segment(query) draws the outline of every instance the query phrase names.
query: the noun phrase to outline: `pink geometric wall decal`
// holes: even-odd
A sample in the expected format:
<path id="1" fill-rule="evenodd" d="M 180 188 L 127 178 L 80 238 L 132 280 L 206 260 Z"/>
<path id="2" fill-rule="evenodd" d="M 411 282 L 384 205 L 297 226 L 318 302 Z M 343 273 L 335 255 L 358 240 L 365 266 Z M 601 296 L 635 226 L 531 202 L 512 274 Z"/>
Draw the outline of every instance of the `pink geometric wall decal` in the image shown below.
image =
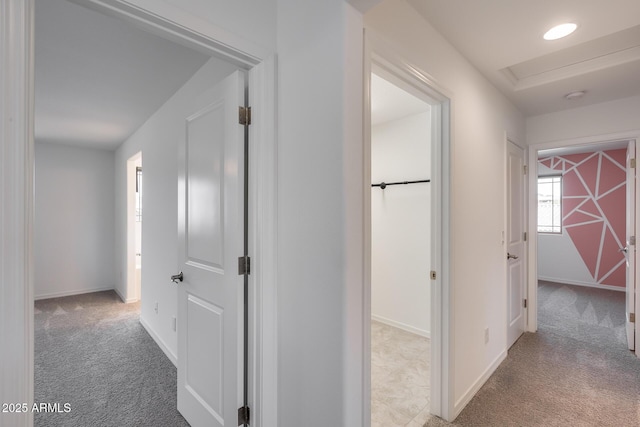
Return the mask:
<path id="1" fill-rule="evenodd" d="M 602 248 L 602 252 L 600 260 L 600 264 L 598 270 L 598 280 L 602 279 L 604 275 L 616 267 L 620 260 L 619 253 L 620 245 L 616 241 L 610 229 L 606 229 L 604 241 Z"/>
<path id="2" fill-rule="evenodd" d="M 596 283 L 624 287 L 626 283 L 626 275 L 625 256 L 618 250 L 625 243 L 626 225 L 625 213 L 626 209 L 626 149 L 561 156 L 557 156 L 538 160 L 546 167 L 563 172 L 562 204 L 563 214 L 563 225 L 591 275 Z"/>
<path id="3" fill-rule="evenodd" d="M 592 276 L 595 278 L 599 252 L 601 237 L 604 225 L 604 221 L 599 221 L 601 222 L 591 224 L 579 225 L 571 227 L 567 227 L 566 229 Z"/>
<path id="4" fill-rule="evenodd" d="M 562 156 L 565 160 L 570 162 L 574 164 L 576 164 L 580 163 L 593 154 L 591 153 L 580 153 L 582 154 L 577 154 Z"/>
<path id="5" fill-rule="evenodd" d="M 623 262 L 608 276 L 603 279 L 600 283 L 603 284 L 613 286 L 622 286 L 619 284 L 626 284 L 626 264 Z"/>
<path id="6" fill-rule="evenodd" d="M 589 196 L 589 194 L 585 188 L 582 182 L 579 178 L 574 168 L 563 173 L 563 180 L 562 191 L 563 197 L 582 196 Z"/>
<path id="7" fill-rule="evenodd" d="M 626 184 L 616 190 L 602 197 L 597 201 L 613 229 L 614 234 L 620 238 L 618 239 L 622 242 L 626 241 L 626 217 L 625 213 L 626 205 Z"/>
<path id="8" fill-rule="evenodd" d="M 601 220 L 601 218 L 594 217 L 593 215 L 588 215 L 577 210 L 563 218 L 563 225 L 566 227 L 572 225 L 582 224 L 586 222 L 593 222 L 591 221 Z"/>
<path id="9" fill-rule="evenodd" d="M 603 157 L 600 172 L 601 176 L 600 177 L 598 192 L 598 196 L 602 195 L 613 188 L 622 183 L 626 183 L 626 171 L 617 164 L 605 157 Z"/>
<path id="10" fill-rule="evenodd" d="M 618 150 L 611 150 L 604 153 L 611 158 L 616 162 L 624 169 L 626 169 L 626 149 L 622 149 Z"/>
<path id="11" fill-rule="evenodd" d="M 598 165 L 600 156 L 596 155 L 588 159 L 582 163 L 576 166 L 577 171 L 582 177 L 591 195 L 596 195 L 596 187 L 598 175 Z"/>
<path id="12" fill-rule="evenodd" d="M 564 161 L 559 160 L 553 167 L 554 171 L 555 170 L 563 171 L 564 169 Z"/>
<path id="13" fill-rule="evenodd" d="M 597 207 L 595 203 L 592 199 L 588 199 L 584 204 L 579 207 L 580 211 L 591 214 L 596 216 L 601 217 L 601 214 Z"/>
<path id="14" fill-rule="evenodd" d="M 583 197 L 581 198 L 563 198 L 562 203 L 562 213 L 564 217 L 569 214 L 579 206 L 580 210 L 584 210 L 583 207 L 584 205 L 580 206 L 580 205 L 584 203 L 587 198 Z"/>

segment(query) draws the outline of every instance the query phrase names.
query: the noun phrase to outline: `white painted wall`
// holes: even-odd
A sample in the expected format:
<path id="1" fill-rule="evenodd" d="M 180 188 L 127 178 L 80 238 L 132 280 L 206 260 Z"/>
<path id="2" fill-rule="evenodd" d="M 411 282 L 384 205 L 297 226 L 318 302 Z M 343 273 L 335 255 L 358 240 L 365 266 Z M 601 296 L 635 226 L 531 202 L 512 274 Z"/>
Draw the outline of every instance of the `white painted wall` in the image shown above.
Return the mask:
<path id="1" fill-rule="evenodd" d="M 452 167 L 451 212 L 452 235 L 451 264 L 451 286 L 453 302 L 453 345 L 455 349 L 453 393 L 456 413 L 461 410 L 506 355 L 507 294 L 505 252 L 501 237 L 506 221 L 504 212 L 505 146 L 505 130 L 512 140 L 522 143 L 524 139 L 524 120 L 521 113 L 427 22 L 403 1 L 387 0 L 365 15 L 365 26 L 390 42 L 398 53 L 431 76 L 438 85 L 445 88 L 452 101 L 451 156 Z M 490 341 L 486 345 L 484 341 L 484 328 L 490 328 Z"/>
<path id="2" fill-rule="evenodd" d="M 191 15 L 203 19 L 209 23 L 254 43 L 267 50 L 275 50 L 276 36 L 276 15 L 275 0 L 264 0 L 257 2 L 240 1 L 236 2 L 224 2 L 223 11 L 221 5 L 212 7 L 211 1 L 205 0 L 166 0 L 166 2 L 189 13 Z"/>
<path id="3" fill-rule="evenodd" d="M 526 118 L 526 124 L 527 144 L 531 145 L 545 142 L 558 141 L 576 138 L 597 136 L 637 130 L 640 129 L 640 122 L 638 118 L 640 114 L 640 96 L 636 96 L 603 103 Z"/>
<path id="4" fill-rule="evenodd" d="M 538 234 L 538 278 L 541 280 L 546 280 L 554 282 L 599 287 L 592 277 L 569 235 L 565 232 L 561 234 Z"/>
<path id="5" fill-rule="evenodd" d="M 117 290 L 124 299 L 134 298 L 133 289 L 128 290 L 126 285 L 127 223 L 126 206 L 127 184 L 126 175 L 127 159 L 141 150 L 144 161 L 144 225 L 142 231 L 142 263 L 144 267 L 142 275 L 142 288 L 141 321 L 169 357 L 175 363 L 177 351 L 177 337 L 172 328 L 172 316 L 177 316 L 177 287 L 169 279 L 178 266 L 177 247 L 177 187 L 178 166 L 177 162 L 178 142 L 184 135 L 184 119 L 192 106 L 193 99 L 204 90 L 214 85 L 236 69 L 216 59 L 211 59 L 127 140 L 118 149 L 115 154 L 116 216 Z M 159 309 L 157 314 L 154 309 L 156 301 Z"/>
<path id="6" fill-rule="evenodd" d="M 279 426 L 362 426 L 360 406 L 362 402 L 362 328 L 350 330 L 348 325 L 362 324 L 362 134 L 362 17 L 343 1 L 278 0 L 277 39 L 279 65 L 278 82 L 278 253 L 279 259 L 278 278 Z"/>
<path id="7" fill-rule="evenodd" d="M 371 189 L 372 240 L 371 311 L 373 319 L 425 336 L 430 336 L 430 202 L 431 192 L 429 183 L 386 187 L 385 191 L 377 187 Z M 431 145 L 431 112 L 425 112 L 372 126 L 371 175 L 373 183 L 430 179 L 431 159 L 430 151 Z"/>
<path id="8" fill-rule="evenodd" d="M 222 42 L 234 50 L 245 53 L 254 58 L 263 58 L 276 50 L 276 6 L 277 0 L 262 0 L 258 2 L 246 1 L 231 2 L 220 0 L 128 0 L 126 3 L 150 12 L 155 16 L 167 19 L 179 25 L 197 32 L 201 37 Z"/>
<path id="9" fill-rule="evenodd" d="M 114 266 L 114 152 L 110 151 L 36 142 L 35 149 L 35 212 L 34 249 L 35 259 L 34 282 L 35 299 L 39 299 L 112 289 L 115 283 Z"/>

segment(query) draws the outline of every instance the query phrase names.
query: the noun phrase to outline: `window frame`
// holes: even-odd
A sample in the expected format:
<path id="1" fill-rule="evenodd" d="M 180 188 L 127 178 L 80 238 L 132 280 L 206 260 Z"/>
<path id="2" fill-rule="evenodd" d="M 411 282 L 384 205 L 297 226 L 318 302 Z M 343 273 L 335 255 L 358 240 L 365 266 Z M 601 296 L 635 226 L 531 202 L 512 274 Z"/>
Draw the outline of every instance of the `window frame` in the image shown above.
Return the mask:
<path id="1" fill-rule="evenodd" d="M 541 231 L 540 216 L 539 214 L 540 210 L 540 206 L 539 189 L 537 192 L 537 200 L 536 204 L 537 212 L 537 220 L 536 229 L 539 234 L 562 235 L 564 231 L 563 220 L 563 209 L 562 205 L 563 199 L 563 174 L 559 173 L 560 174 L 555 174 L 539 175 L 537 178 L 537 190 L 540 185 L 540 180 L 545 179 L 559 179 L 559 183 L 560 191 L 558 196 L 559 202 L 560 220 L 558 232 L 552 230 L 557 227 L 553 222 L 553 210 L 551 216 L 551 224 L 547 225 L 543 225 L 543 227 L 553 229 L 550 231 Z M 552 190 L 552 197 L 551 195 L 552 207 L 555 194 L 554 195 Z M 550 182 L 553 186 L 553 181 Z"/>
<path id="2" fill-rule="evenodd" d="M 136 208 L 135 210 L 136 222 L 142 222 L 142 167 L 136 165 Z"/>

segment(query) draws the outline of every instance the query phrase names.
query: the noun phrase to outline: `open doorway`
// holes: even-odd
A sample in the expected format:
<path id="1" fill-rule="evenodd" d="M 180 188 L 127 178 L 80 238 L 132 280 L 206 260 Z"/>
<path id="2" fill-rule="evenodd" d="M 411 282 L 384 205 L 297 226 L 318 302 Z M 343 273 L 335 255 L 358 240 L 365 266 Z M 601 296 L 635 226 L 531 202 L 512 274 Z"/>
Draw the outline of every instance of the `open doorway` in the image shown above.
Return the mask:
<path id="1" fill-rule="evenodd" d="M 177 287 L 168 280 L 177 267 L 177 235 L 178 176 L 176 155 L 181 135 L 185 135 L 185 117 L 190 118 L 194 110 L 217 104 L 209 100 L 215 84 L 237 70 L 238 66 L 150 33 L 126 21 L 65 0 L 35 2 L 36 61 L 36 143 L 40 149 L 41 184 L 56 185 L 56 204 L 36 211 L 38 219 L 56 226 L 55 248 L 36 260 L 36 267 L 48 265 L 65 253 L 64 276 L 47 278 L 47 284 L 89 282 L 92 271 L 78 278 L 85 267 L 96 267 L 93 275 L 106 270 L 101 294 L 93 287 L 71 289 L 80 296 L 60 298 L 36 305 L 34 336 L 36 402 L 68 402 L 74 413 L 60 415 L 62 424 L 99 424 L 102 419 L 118 425 L 158 424 L 161 419 L 172 425 L 186 425 L 185 417 L 192 417 L 193 407 L 180 407 L 184 368 L 172 366 L 180 349 L 177 339 L 187 334 L 178 328 L 205 329 L 178 316 Z M 226 391 L 225 417 L 230 417 L 238 402 L 228 397 L 235 381 L 225 381 L 225 387 L 207 377 L 205 385 L 196 389 L 210 400 L 217 386 Z M 216 110 L 226 113 L 227 123 L 239 134 L 245 133 L 233 113 L 244 100 L 244 79 L 232 104 Z M 146 272 L 144 288 L 145 301 L 141 301 L 142 233 L 142 195 L 144 190 L 146 222 L 144 234 Z M 146 410 L 125 392 L 134 389 L 158 407 Z M 201 166 L 221 158 L 218 152 L 200 151 Z M 106 412 L 112 407 L 124 408 L 125 420 Z M 224 326 L 226 337 L 235 338 L 228 330 L 234 316 L 228 313 Z M 49 415 L 36 415 L 36 424 L 54 422 Z M 50 192 L 37 191 L 36 201 L 44 201 Z M 236 360 L 231 352 L 225 352 L 225 366 Z M 222 127 L 217 122 L 206 128 L 207 135 Z M 142 186 L 142 151 L 145 155 L 145 180 Z M 49 240 L 46 233 L 38 232 L 35 241 Z M 239 351 L 242 347 L 225 343 L 224 347 Z M 121 375 L 112 376 L 114 360 Z M 211 202 L 206 193 L 199 201 Z M 225 182 L 229 182 L 232 173 L 225 174 Z M 189 276 L 182 286 L 194 281 Z M 241 305 L 235 303 L 226 313 Z M 180 357 L 188 363 L 193 357 Z M 65 232 L 64 225 L 75 233 Z M 232 241 L 227 232 L 225 242 Z"/>
<path id="2" fill-rule="evenodd" d="M 634 141 L 623 140 L 541 150 L 537 152 L 537 299 L 538 330 L 568 338 L 603 345 L 609 348 L 634 349 L 635 333 L 629 333 L 629 314 L 635 312 L 634 293 L 634 274 L 635 246 L 630 241 L 635 234 L 635 171 L 631 166 L 630 159 L 636 157 L 630 152 L 636 146 Z"/>
<path id="3" fill-rule="evenodd" d="M 249 168 L 257 173 L 251 175 L 252 182 L 257 182 L 249 196 L 253 208 L 249 213 L 250 218 L 254 218 L 256 212 L 260 212 L 259 219 L 251 223 L 255 226 L 249 244 L 259 260 L 264 252 L 268 252 L 270 263 L 259 268 L 261 276 L 253 275 L 250 280 L 252 287 L 259 288 L 260 292 L 250 302 L 249 307 L 255 314 L 252 318 L 253 324 L 262 326 L 252 328 L 255 334 L 251 355 L 254 359 L 254 397 L 255 407 L 252 413 L 261 418 L 261 407 L 276 408 L 275 404 L 262 404 L 274 400 L 267 392 L 264 399 L 262 389 L 275 390 L 275 375 L 261 375 L 265 363 L 275 360 L 276 340 L 262 339 L 262 333 L 275 336 L 275 322 L 271 321 L 264 327 L 263 319 L 275 316 L 275 298 L 271 298 L 275 288 L 275 267 L 278 263 L 275 251 L 275 232 L 265 236 L 265 229 L 275 230 L 277 207 L 274 198 L 262 197 L 263 194 L 275 194 L 275 156 L 264 156 L 275 153 L 275 57 L 262 47 L 244 42 L 231 33 L 219 32 L 217 23 L 207 23 L 196 31 L 182 21 L 187 16 L 176 10 L 164 10 L 159 14 L 143 7 L 133 9 L 121 4 L 107 4 L 103 2 L 81 2 L 96 10 L 104 11 L 110 15 L 125 18 L 124 22 L 131 23 L 192 47 L 208 55 L 214 55 L 230 67 L 236 69 L 240 67 L 249 71 L 249 79 L 252 91 L 247 95 L 253 106 L 263 108 L 263 113 L 254 122 L 249 132 L 261 150 L 254 150 Z M 7 358 L 15 362 L 10 365 L 16 384 L 11 394 L 18 397 L 14 401 L 28 402 L 33 400 L 34 344 L 33 325 L 33 281 L 31 277 L 33 265 L 32 228 L 33 176 L 33 136 L 34 125 L 33 100 L 34 63 L 43 64 L 43 56 L 34 62 L 31 54 L 40 48 L 32 46 L 34 35 L 33 0 L 23 3 L 15 2 L 7 9 L 16 27 L 12 27 L 16 49 L 2 49 L 10 63 L 20 64 L 21 70 L 6 81 L 16 90 L 11 92 L 6 116 L 14 114 L 16 125 L 16 138 L 8 138 L 7 151 L 18 160 L 15 169 L 6 169 L 6 174 L 16 185 L 14 191 L 8 193 L 9 205 L 21 206 L 7 218 L 6 224 L 15 225 L 12 244 L 16 247 L 15 256 L 6 256 L 11 260 L 16 260 L 16 269 L 10 269 L 5 276 L 14 278 L 12 286 L 7 285 L 11 298 L 4 301 L 4 309 L 15 322 L 14 333 L 7 336 L 15 345 L 9 346 Z M 175 167 L 163 167 L 162 161 L 166 160 L 175 166 L 175 150 L 164 150 L 159 146 L 160 156 L 149 156 L 149 151 L 145 150 L 145 174 L 149 177 L 149 172 L 164 170 L 175 173 Z M 98 131 L 98 135 L 112 136 L 116 126 L 99 126 L 93 121 L 65 121 L 55 116 L 51 123 L 58 129 L 67 123 L 74 130 L 90 128 Z M 98 52 L 92 52 L 99 60 L 91 61 L 77 49 L 75 42 L 84 41 L 82 36 L 69 37 L 74 43 L 61 44 L 65 50 L 85 65 L 96 65 L 99 69 L 114 61 L 106 61 Z M 167 200 L 170 206 L 166 209 L 158 208 L 158 212 L 175 213 L 175 204 L 165 194 L 175 188 L 175 181 L 169 182 L 163 181 L 158 183 L 161 190 L 155 193 L 160 199 Z M 168 66 L 159 66 L 155 63 L 151 72 L 142 73 L 147 77 L 156 75 L 164 71 L 176 78 L 176 74 L 171 65 L 182 66 L 185 60 L 169 60 Z M 65 85 L 57 85 L 62 92 L 68 92 L 66 84 L 78 81 L 69 75 L 71 71 L 80 68 L 62 60 L 65 71 L 54 75 L 64 77 Z M 148 96 L 158 95 L 158 91 L 144 90 L 143 84 L 155 79 L 141 78 L 124 91 L 143 90 L 144 96 L 137 97 L 140 101 Z M 176 228 L 176 220 L 168 226 L 160 225 L 158 232 L 151 234 L 172 240 L 170 247 L 175 247 L 175 236 L 170 232 Z M 173 269 L 176 263 L 171 261 L 172 250 L 164 250 L 169 256 L 169 261 L 159 265 L 164 283 L 169 275 L 164 270 Z M 114 268 L 113 263 L 100 260 L 111 272 L 119 283 L 123 282 L 123 269 Z M 157 145 L 159 140 L 176 139 L 164 132 L 149 138 L 149 145 Z M 50 97 L 61 110 L 79 103 L 69 103 Z M 120 413 L 141 414 L 137 399 L 127 399 L 138 408 Z M 116 172 L 116 188 L 124 188 L 118 180 L 125 180 L 126 174 Z M 110 75 L 130 77 L 133 67 L 127 67 L 124 73 L 106 73 Z M 162 322 L 163 332 L 173 333 L 170 322 Z M 117 377 L 129 380 L 134 376 L 127 376 L 119 366 L 114 370 L 122 373 Z M 117 206 L 121 201 L 119 197 L 115 201 L 116 211 L 124 216 L 125 210 Z M 152 339 L 161 347 L 164 343 L 161 337 L 152 334 Z M 68 18 L 73 22 L 92 28 L 87 21 Z M 131 43 L 120 43 L 114 51 L 119 53 Z M 123 244 L 125 233 L 118 233 L 118 247 Z M 29 424 L 32 417 L 24 414 L 18 418 Z M 148 46 L 145 42 L 145 53 L 133 58 L 148 58 Z M 119 117 L 130 118 L 130 112 L 119 110 Z M 151 180 L 146 178 L 146 196 L 153 194 L 148 185 Z M 221 75 L 213 73 L 213 79 L 200 79 L 209 84 Z M 130 154 L 119 161 L 116 152 L 116 165 L 123 164 Z M 264 418 L 275 419 L 275 411 L 271 411 Z M 43 80 L 35 70 L 36 78 L 41 88 Z M 125 250 L 117 250 L 118 258 L 126 256 Z M 46 37 L 38 36 L 36 31 L 35 40 L 51 40 Z M 92 86 L 84 85 L 86 89 L 98 87 L 104 88 L 106 84 Z M 256 378 L 260 378 L 261 389 L 255 388 Z M 52 21 L 47 14 L 39 14 L 48 22 Z M 123 32 L 115 29 L 108 34 L 118 35 Z M 114 98 L 110 92 L 102 101 Z M 167 286 L 153 286 L 161 292 Z M 60 57 L 41 48 L 53 58 Z M 147 219 L 157 219 L 156 215 L 146 215 Z M 103 408 L 122 406 L 101 404 Z M 156 390 L 167 391 L 167 387 L 156 387 Z M 44 402 L 53 400 L 36 398 L 36 401 Z M 170 310 L 165 310 L 163 316 L 171 315 Z M 156 166 L 151 168 L 152 160 L 156 160 Z M 184 25 L 178 25 L 172 19 L 180 21 Z M 147 213 L 152 204 L 146 203 Z M 64 26 L 52 23 L 57 29 Z M 88 412 L 95 407 L 85 406 Z M 107 209 L 113 211 L 114 202 Z M 256 248 L 256 241 L 260 242 L 262 246 Z M 159 245 L 148 244 L 147 249 Z M 83 392 L 85 388 L 79 388 L 75 391 Z M 148 220 L 145 229 L 152 225 Z M 121 225 L 116 220 L 116 230 Z M 124 189 L 117 194 L 125 195 Z M 110 347 L 119 350 L 119 345 Z M 40 5 L 54 2 L 44 1 Z M 41 119 L 36 128 L 43 124 Z M 163 416 L 156 411 L 154 415 Z M 210 35 L 205 38 L 203 32 Z M 195 90 L 196 95 L 202 91 Z M 170 339 L 169 344 L 176 343 Z"/>
<path id="4" fill-rule="evenodd" d="M 404 425 L 410 423 L 422 424 L 433 415 L 448 419 L 451 415 L 449 333 L 450 318 L 449 301 L 449 99 L 440 87 L 417 68 L 403 66 L 406 62 L 380 41 L 372 37 L 367 40 L 365 78 L 366 95 L 371 104 L 365 109 L 365 197 L 364 201 L 365 295 L 364 315 L 365 347 L 365 416 L 371 418 L 371 425 Z M 394 393 L 394 387 L 402 387 L 402 393 Z"/>
<path id="5" fill-rule="evenodd" d="M 430 356 L 430 295 L 429 282 L 431 234 L 430 229 L 431 203 L 430 185 L 431 167 L 431 105 L 373 72 L 371 79 L 371 270 L 371 348 L 372 426 L 406 425 L 414 420 L 422 425 L 428 417 L 430 392 L 429 372 Z"/>
<path id="6" fill-rule="evenodd" d="M 127 302 L 137 301 L 141 301 L 142 261 L 142 227 L 143 209 L 142 209 L 143 197 L 142 152 L 138 152 L 127 160 L 127 166 L 126 170 L 127 176 L 127 264 Z"/>

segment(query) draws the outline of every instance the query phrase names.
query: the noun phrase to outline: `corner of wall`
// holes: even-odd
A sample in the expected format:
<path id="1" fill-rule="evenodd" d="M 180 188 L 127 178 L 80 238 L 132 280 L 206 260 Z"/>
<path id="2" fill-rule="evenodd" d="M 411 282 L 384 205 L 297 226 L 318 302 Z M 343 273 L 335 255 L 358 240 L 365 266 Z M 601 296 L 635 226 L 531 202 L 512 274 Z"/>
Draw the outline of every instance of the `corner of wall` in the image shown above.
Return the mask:
<path id="1" fill-rule="evenodd" d="M 504 349 L 494 360 L 481 375 L 462 395 L 455 403 L 454 408 L 454 415 L 452 420 L 457 417 L 476 394 L 488 380 L 506 358 L 507 356 L 507 349 Z"/>

